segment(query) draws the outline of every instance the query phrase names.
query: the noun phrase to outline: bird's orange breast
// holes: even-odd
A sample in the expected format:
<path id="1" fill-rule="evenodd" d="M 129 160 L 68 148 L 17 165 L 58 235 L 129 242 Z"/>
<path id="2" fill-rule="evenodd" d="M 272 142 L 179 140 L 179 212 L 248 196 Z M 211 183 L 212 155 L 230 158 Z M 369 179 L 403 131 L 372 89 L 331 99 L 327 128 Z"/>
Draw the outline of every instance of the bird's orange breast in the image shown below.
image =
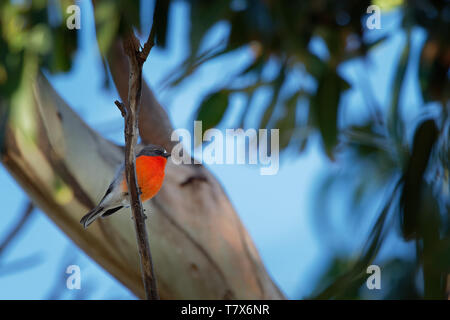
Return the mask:
<path id="1" fill-rule="evenodd" d="M 138 183 L 141 191 L 141 201 L 143 202 L 150 199 L 156 195 L 159 191 L 163 183 L 165 172 L 166 158 L 158 156 L 139 156 L 136 160 L 136 171 Z M 127 191 L 127 185 L 124 177 L 122 184 L 123 191 Z"/>

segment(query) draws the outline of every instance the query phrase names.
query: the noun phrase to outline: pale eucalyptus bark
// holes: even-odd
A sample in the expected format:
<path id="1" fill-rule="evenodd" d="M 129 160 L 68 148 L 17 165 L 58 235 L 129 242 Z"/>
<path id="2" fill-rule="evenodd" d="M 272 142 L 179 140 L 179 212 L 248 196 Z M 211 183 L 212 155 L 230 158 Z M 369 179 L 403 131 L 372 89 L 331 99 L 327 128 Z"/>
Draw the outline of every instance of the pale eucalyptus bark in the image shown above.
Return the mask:
<path id="1" fill-rule="evenodd" d="M 143 50 L 141 50 L 139 41 L 135 36 L 133 31 L 128 32 L 128 38 L 123 41 L 123 46 L 127 54 L 129 65 L 129 74 L 128 97 L 126 105 L 117 101 L 115 102 L 122 114 L 125 120 L 125 127 L 124 131 L 125 139 L 125 175 L 128 187 L 132 214 L 135 226 L 138 249 L 140 258 L 141 270 L 145 294 L 147 300 L 158 300 L 159 296 L 157 288 L 157 280 L 155 276 L 148 235 L 145 221 L 146 217 L 142 205 L 138 183 L 136 169 L 136 146 L 138 139 L 138 122 L 141 99 L 142 79 L 142 67 L 153 45 L 153 39 L 154 29 L 153 26 L 148 40 L 146 43 Z"/>

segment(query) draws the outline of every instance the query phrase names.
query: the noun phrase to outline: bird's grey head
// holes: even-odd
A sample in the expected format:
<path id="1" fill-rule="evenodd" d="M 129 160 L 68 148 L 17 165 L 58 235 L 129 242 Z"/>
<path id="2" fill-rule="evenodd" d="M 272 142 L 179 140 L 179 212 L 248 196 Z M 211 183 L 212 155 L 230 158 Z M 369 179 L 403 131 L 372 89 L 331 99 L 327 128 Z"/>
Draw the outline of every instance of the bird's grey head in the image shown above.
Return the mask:
<path id="1" fill-rule="evenodd" d="M 148 144 L 150 145 L 146 145 L 139 153 L 138 156 L 144 155 L 145 156 L 160 156 L 166 158 L 170 157 L 170 153 L 167 153 L 165 149 L 163 147 L 156 145 Z"/>

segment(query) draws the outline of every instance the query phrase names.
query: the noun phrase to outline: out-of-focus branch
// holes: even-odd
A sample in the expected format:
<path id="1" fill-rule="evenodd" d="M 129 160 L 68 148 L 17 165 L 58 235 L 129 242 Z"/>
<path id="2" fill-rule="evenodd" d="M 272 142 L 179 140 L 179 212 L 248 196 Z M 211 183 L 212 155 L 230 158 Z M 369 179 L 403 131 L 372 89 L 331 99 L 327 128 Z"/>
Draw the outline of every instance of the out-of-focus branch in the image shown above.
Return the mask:
<path id="1" fill-rule="evenodd" d="M 47 295 L 46 300 L 58 300 L 62 299 L 62 297 L 67 288 L 66 287 L 67 274 L 65 273 L 67 266 L 72 265 L 76 263 L 77 255 L 78 255 L 77 251 L 73 250 L 72 245 L 68 245 L 64 251 L 60 259 L 59 266 L 60 271 L 54 279 L 52 287 Z M 83 286 L 83 290 L 78 291 L 85 291 L 85 288 Z"/>
<path id="2" fill-rule="evenodd" d="M 136 174 L 136 154 L 135 150 L 138 138 L 138 122 L 140 107 L 142 80 L 142 67 L 154 43 L 154 23 L 146 44 L 141 52 L 140 47 L 140 43 L 131 30 L 123 42 L 123 46 L 128 58 L 130 75 L 129 82 L 128 101 L 126 105 L 117 101 L 116 104 L 120 110 L 125 119 L 125 172 L 130 198 L 131 207 L 134 221 L 141 264 L 141 271 L 147 300 L 154 300 L 159 299 L 151 254 L 145 222 L 145 217 L 142 206 Z"/>
<path id="3" fill-rule="evenodd" d="M 2 255 L 5 250 L 9 245 L 16 237 L 22 229 L 23 227 L 29 219 L 35 208 L 32 202 L 29 200 L 26 204 L 23 212 L 22 215 L 17 223 L 11 230 L 0 244 L 0 256 Z"/>
<path id="4" fill-rule="evenodd" d="M 4 264 L 1 264 L 0 269 L 0 277 L 10 276 L 10 275 L 30 270 L 32 268 L 36 267 L 44 261 L 42 252 L 35 252 L 23 257 L 14 259 Z"/>

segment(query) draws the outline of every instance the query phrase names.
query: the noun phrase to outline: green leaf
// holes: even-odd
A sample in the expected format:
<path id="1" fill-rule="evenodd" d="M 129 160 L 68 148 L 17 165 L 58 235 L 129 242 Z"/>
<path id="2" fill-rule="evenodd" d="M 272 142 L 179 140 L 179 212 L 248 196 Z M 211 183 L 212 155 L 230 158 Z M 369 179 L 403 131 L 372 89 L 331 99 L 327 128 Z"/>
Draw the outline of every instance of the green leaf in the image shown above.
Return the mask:
<path id="1" fill-rule="evenodd" d="M 156 45 L 163 47 L 167 46 L 166 45 L 166 39 L 168 19 L 169 10 L 170 4 L 170 0 L 157 0 L 155 6 L 154 20 L 153 23 L 155 23 L 155 26 Z"/>
<path id="2" fill-rule="evenodd" d="M 419 231 L 422 237 L 422 256 L 424 284 L 424 297 L 427 299 L 441 299 L 446 298 L 445 291 L 445 281 L 442 281 L 447 275 L 440 262 L 443 258 L 438 255 L 441 244 L 440 237 L 440 228 L 441 222 L 439 205 L 436 198 L 433 193 L 432 186 L 426 182 L 422 187 L 420 198 L 420 208 L 418 216 L 419 220 Z"/>
<path id="3" fill-rule="evenodd" d="M 47 64 L 49 67 L 49 71 L 53 73 L 60 72 L 65 72 L 69 71 L 72 65 L 72 61 L 73 55 L 77 49 L 78 35 L 77 30 L 68 30 L 65 26 L 61 26 L 57 28 L 52 30 L 53 36 L 54 37 L 53 42 L 54 47 L 50 54 L 47 58 Z"/>
<path id="4" fill-rule="evenodd" d="M 0 159 L 2 159 L 2 156 L 5 151 L 5 145 L 6 131 L 9 118 L 10 110 L 11 108 L 8 101 L 4 98 L 2 98 L 4 97 L 0 98 Z"/>
<path id="5" fill-rule="evenodd" d="M 268 125 L 270 121 L 271 120 L 275 110 L 278 103 L 278 100 L 281 88 L 283 86 L 286 76 L 286 64 L 283 64 L 276 79 L 275 79 L 273 87 L 272 97 L 270 102 L 264 113 L 260 123 L 259 128 L 267 128 Z"/>
<path id="6" fill-rule="evenodd" d="M 230 5 L 228 0 L 218 0 L 214 1 L 204 0 L 198 0 L 192 2 L 190 13 L 191 13 L 190 20 L 191 24 L 190 33 L 191 54 L 193 57 L 197 56 L 202 40 L 205 35 L 210 28 L 225 17 L 226 13 L 230 11 Z"/>
<path id="7" fill-rule="evenodd" d="M 285 149 L 289 144 L 292 139 L 294 133 L 296 128 L 297 103 L 301 93 L 299 90 L 290 97 L 285 101 L 284 106 L 284 115 L 276 122 L 275 128 L 280 130 L 279 134 L 280 142 L 280 150 Z"/>
<path id="8" fill-rule="evenodd" d="M 302 51 L 299 58 L 303 62 L 305 67 L 309 74 L 311 74 L 314 78 L 318 79 L 322 77 L 322 76 L 326 70 L 326 66 L 324 62 L 318 57 L 314 54 L 307 51 Z"/>
<path id="9" fill-rule="evenodd" d="M 428 164 L 432 149 L 438 137 L 438 130 L 434 120 L 426 120 L 419 125 L 414 136 L 413 146 L 403 178 L 404 182 L 400 202 L 400 206 L 402 210 L 402 227 L 404 238 L 408 240 L 421 234 L 419 229 L 420 221 L 419 212 L 420 208 L 422 187 L 424 182 L 424 175 Z"/>
<path id="10" fill-rule="evenodd" d="M 447 44 L 431 36 L 429 37 L 423 46 L 420 58 L 419 69 L 418 75 L 423 98 L 425 102 L 436 101 L 446 101 L 450 96 L 448 87 L 449 87 L 448 75 L 449 63 L 445 58 L 449 51 L 448 47 L 446 48 Z"/>
<path id="11" fill-rule="evenodd" d="M 49 52 L 51 48 L 51 37 L 50 28 L 42 23 L 35 26 L 29 31 L 28 36 L 27 49 L 37 54 L 45 54 Z"/>
<path id="12" fill-rule="evenodd" d="M 119 7 L 117 1 L 97 1 L 94 12 L 95 16 L 96 30 L 99 48 L 102 55 L 106 56 L 119 30 L 119 24 L 120 20 Z"/>
<path id="13" fill-rule="evenodd" d="M 320 132 L 326 153 L 330 159 L 334 159 L 333 151 L 338 141 L 338 127 L 337 125 L 339 104 L 342 92 L 349 87 L 348 83 L 337 74 L 336 70 L 332 69 L 328 69 L 319 80 L 318 88 L 315 95 L 311 101 L 311 111 L 314 115 Z"/>
<path id="14" fill-rule="evenodd" d="M 229 91 L 224 89 L 207 96 L 203 101 L 198 109 L 196 117 L 197 120 L 202 121 L 202 125 L 203 131 L 214 127 L 219 124 L 223 117 L 227 108 L 229 101 Z"/>
<path id="15" fill-rule="evenodd" d="M 24 57 L 24 51 L 22 51 L 15 53 L 8 52 L 8 48 L 6 44 L 5 44 L 0 37 L 0 97 L 10 97 L 13 92 L 19 87 L 23 73 Z"/>
<path id="16" fill-rule="evenodd" d="M 111 0 L 116 2 L 116 13 L 120 14 L 124 19 L 126 24 L 132 27 L 137 29 L 141 33 L 147 33 L 151 31 L 149 30 L 143 31 L 141 27 L 140 10 L 140 0 L 120 0 L 120 3 L 117 3 L 117 0 Z M 102 0 L 102 2 L 104 1 L 106 0 Z M 99 2 L 101 1 L 96 1 Z"/>

